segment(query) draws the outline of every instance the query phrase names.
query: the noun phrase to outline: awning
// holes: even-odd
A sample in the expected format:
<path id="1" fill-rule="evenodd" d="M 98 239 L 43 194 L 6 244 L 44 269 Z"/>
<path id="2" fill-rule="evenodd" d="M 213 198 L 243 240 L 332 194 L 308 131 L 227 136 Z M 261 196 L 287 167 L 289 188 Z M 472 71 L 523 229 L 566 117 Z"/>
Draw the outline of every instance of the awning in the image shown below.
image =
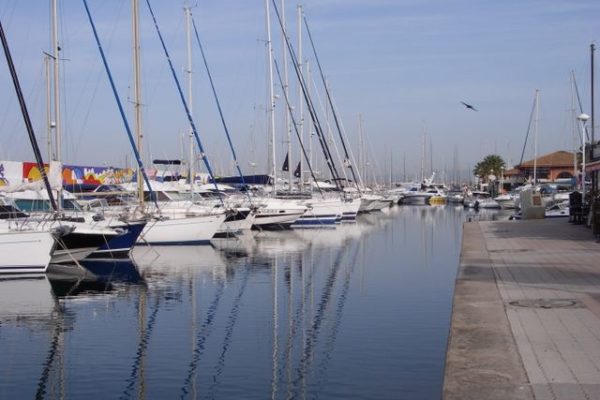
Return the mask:
<path id="1" fill-rule="evenodd" d="M 599 171 L 600 171 L 600 160 L 596 160 L 596 161 L 590 163 L 586 163 L 586 173 L 590 172 Z"/>

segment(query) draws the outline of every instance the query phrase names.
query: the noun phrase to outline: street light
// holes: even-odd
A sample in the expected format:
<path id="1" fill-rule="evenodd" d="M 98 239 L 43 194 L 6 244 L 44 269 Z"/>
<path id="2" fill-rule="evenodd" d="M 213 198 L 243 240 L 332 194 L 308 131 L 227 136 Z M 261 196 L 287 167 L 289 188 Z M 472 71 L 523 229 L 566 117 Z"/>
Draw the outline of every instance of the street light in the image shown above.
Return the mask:
<path id="1" fill-rule="evenodd" d="M 585 183 L 586 175 L 585 177 L 586 157 L 586 147 L 585 128 L 585 124 L 590 118 L 590 116 L 582 112 L 576 119 L 580 122 L 580 126 L 582 138 L 582 206 L 586 205 L 585 204 Z"/>

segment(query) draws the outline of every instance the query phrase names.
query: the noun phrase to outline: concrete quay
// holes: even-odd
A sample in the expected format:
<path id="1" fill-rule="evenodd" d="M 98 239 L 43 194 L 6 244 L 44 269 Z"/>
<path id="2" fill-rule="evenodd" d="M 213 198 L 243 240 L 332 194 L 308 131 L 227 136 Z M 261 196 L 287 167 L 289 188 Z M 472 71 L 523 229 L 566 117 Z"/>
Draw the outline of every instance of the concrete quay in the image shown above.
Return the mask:
<path id="1" fill-rule="evenodd" d="M 447 400 L 462 399 L 537 399 L 541 400 L 552 399 L 600 399 L 600 243 L 595 241 L 590 230 L 580 225 L 572 225 L 565 218 L 536 220 L 483 222 L 468 222 L 464 224 L 461 258 L 454 296 L 452 318 L 446 358 L 443 398 Z"/>

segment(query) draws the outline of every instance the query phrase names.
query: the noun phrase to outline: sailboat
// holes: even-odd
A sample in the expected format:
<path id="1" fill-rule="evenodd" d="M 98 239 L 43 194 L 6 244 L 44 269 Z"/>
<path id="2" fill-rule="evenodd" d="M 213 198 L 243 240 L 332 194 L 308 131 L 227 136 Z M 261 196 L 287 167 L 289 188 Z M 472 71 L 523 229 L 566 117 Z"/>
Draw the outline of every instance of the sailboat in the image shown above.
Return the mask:
<path id="1" fill-rule="evenodd" d="M 358 201 L 344 192 L 342 182 L 348 180 L 340 178 L 335 167 L 329 147 L 315 109 L 314 104 L 309 93 L 307 81 L 302 72 L 301 59 L 297 57 L 290 44 L 286 30 L 282 3 L 282 14 L 274 4 L 280 27 L 283 45 L 284 74 L 283 79 L 276 63 L 275 64 L 280 84 L 282 88 L 286 104 L 286 123 L 291 118 L 292 125 L 296 131 L 305 160 L 314 181 L 311 185 L 312 190 L 307 193 L 293 191 L 291 186 L 292 178 L 291 168 L 284 168 L 290 175 L 289 179 L 290 183 L 288 197 L 295 197 L 308 208 L 306 212 L 291 227 L 311 227 L 332 226 L 344 220 L 349 221 L 355 220 L 359 205 Z M 305 151 L 302 134 L 298 130 L 298 125 L 293 115 L 293 109 L 290 103 L 287 91 L 288 84 L 286 55 L 288 51 L 292 62 L 301 94 L 299 100 L 300 106 L 305 102 L 320 142 L 323 153 L 332 177 L 332 183 L 319 181 L 313 172 L 310 160 Z M 298 52 L 302 52 L 301 39 L 302 28 L 299 23 L 298 32 L 299 39 Z M 300 184 L 304 184 L 302 177 L 301 165 L 299 163 L 297 176 L 300 180 Z M 298 6 L 298 20 L 301 20 L 302 8 Z M 291 150 L 290 146 L 289 127 L 288 130 L 288 156 Z M 303 119 L 303 107 L 300 107 L 300 123 Z M 352 164 L 348 163 L 349 168 Z M 346 152 L 346 161 L 348 157 Z"/>
<path id="2" fill-rule="evenodd" d="M 113 219 L 98 218 L 91 213 L 85 213 L 75 207 L 71 208 L 65 206 L 68 201 L 74 204 L 72 200 L 65 200 L 67 194 L 63 192 L 62 181 L 60 116 L 60 97 L 58 79 L 59 58 L 57 11 L 57 0 L 52 0 L 52 39 L 54 51 L 53 59 L 54 63 L 54 115 L 56 135 L 56 159 L 50 162 L 48 174 L 42 161 L 38 166 L 41 175 L 50 177 L 52 182 L 47 184 L 45 189 L 34 182 L 30 187 L 4 188 L 10 192 L 7 196 L 18 202 L 22 202 L 40 206 L 40 209 L 33 206 L 27 208 L 30 226 L 35 221 L 42 221 L 45 226 L 61 229 L 65 226 L 72 228 L 59 242 L 51 262 L 76 262 L 90 255 L 98 249 L 101 257 L 122 255 L 126 256 L 133 245 L 145 221 L 132 221 L 124 222 Z M 53 201 L 54 195 L 58 201 Z"/>
<path id="3" fill-rule="evenodd" d="M 138 164 L 138 179 L 134 189 L 138 192 L 139 206 L 136 211 L 150 218 L 137 241 L 138 244 L 160 244 L 164 245 L 183 244 L 196 244 L 209 242 L 225 219 L 226 215 L 224 210 L 219 210 L 207 212 L 206 208 L 184 205 L 178 203 L 164 202 L 160 205 L 156 198 L 144 169 L 139 150 L 142 146 L 141 121 L 140 51 L 139 36 L 139 17 L 138 0 L 133 0 L 132 5 L 133 39 L 134 97 L 137 143 L 133 138 L 127 119 L 124 114 L 122 105 L 111 75 L 89 8 L 85 0 L 84 4 L 104 65 L 117 104 Z M 145 200 L 153 200 L 154 208 L 145 207 Z"/>
<path id="4" fill-rule="evenodd" d="M 0 274 L 31 273 L 42 273 L 46 271 L 57 244 L 56 240 L 69 232 L 62 228 L 53 228 L 49 227 L 40 229 L 40 226 L 32 227 L 28 224 L 21 224 L 19 220 L 10 218 L 16 216 L 20 218 L 20 214 L 0 197 L 0 248 Z M 22 113 L 31 143 L 39 165 L 43 164 L 40 153 L 18 79 L 2 23 L 0 20 L 0 37 Z M 47 188 L 49 185 L 47 178 L 43 173 Z"/>
<path id="5" fill-rule="evenodd" d="M 269 180 L 272 185 L 270 192 L 254 199 L 258 205 L 253 226 L 253 229 L 275 229 L 288 228 L 307 211 L 307 207 L 294 199 L 276 198 L 277 186 L 277 173 L 275 145 L 275 116 L 274 112 L 275 104 L 273 64 L 273 54 L 271 28 L 269 0 L 265 0 L 265 7 L 267 38 L 267 63 L 269 82 L 268 81 L 269 99 L 269 129 L 271 150 L 270 154 L 271 166 L 270 164 L 271 174 Z"/>
<path id="6" fill-rule="evenodd" d="M 2 219 L 0 222 L 0 274 L 20 274 L 43 273 L 46 271 L 56 247 L 56 243 L 55 238 L 60 237 L 60 231 L 51 229 L 45 230 L 36 230 L 27 225 L 23 226 L 11 221 Z"/>

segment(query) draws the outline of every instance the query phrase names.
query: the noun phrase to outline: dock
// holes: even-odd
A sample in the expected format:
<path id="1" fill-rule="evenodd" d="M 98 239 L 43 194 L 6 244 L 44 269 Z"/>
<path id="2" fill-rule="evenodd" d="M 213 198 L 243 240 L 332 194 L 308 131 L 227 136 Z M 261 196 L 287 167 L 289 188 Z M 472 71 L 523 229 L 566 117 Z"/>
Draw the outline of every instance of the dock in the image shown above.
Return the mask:
<path id="1" fill-rule="evenodd" d="M 600 244 L 594 238 L 590 230 L 580 225 L 574 225 L 561 218 L 555 219 L 511 221 L 469 222 L 464 224 L 462 249 L 453 302 L 452 318 L 446 358 L 443 392 L 443 398 L 447 400 L 462 399 L 544 399 L 600 399 Z"/>

